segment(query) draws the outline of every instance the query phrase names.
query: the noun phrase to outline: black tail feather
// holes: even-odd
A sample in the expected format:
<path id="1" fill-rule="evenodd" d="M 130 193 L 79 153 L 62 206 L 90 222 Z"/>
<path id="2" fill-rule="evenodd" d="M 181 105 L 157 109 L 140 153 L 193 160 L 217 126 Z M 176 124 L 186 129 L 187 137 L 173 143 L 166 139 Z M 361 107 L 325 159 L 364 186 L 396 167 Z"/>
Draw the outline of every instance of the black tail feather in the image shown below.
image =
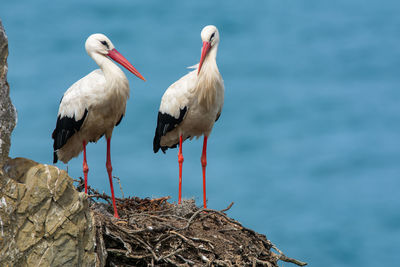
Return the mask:
<path id="1" fill-rule="evenodd" d="M 58 160 L 57 152 L 56 151 L 64 146 L 69 139 L 80 129 L 87 115 L 88 111 L 87 109 L 86 109 L 83 116 L 80 120 L 76 120 L 75 117 L 71 118 L 66 116 L 64 117 L 58 116 L 56 126 L 52 134 L 52 138 L 54 139 L 53 148 L 54 151 L 53 156 L 53 163 L 56 163 Z"/>
<path id="2" fill-rule="evenodd" d="M 155 135 L 153 141 L 153 150 L 155 154 L 159 151 L 160 147 L 162 151 L 164 154 L 168 148 L 176 148 L 178 144 L 175 144 L 171 146 L 161 146 L 161 144 L 160 144 L 162 136 L 176 128 L 183 120 L 185 116 L 187 111 L 187 107 L 182 108 L 184 109 L 180 109 L 180 113 L 178 118 L 176 118 L 166 113 L 158 112 L 157 127 L 156 125 Z"/>
<path id="3" fill-rule="evenodd" d="M 53 153 L 53 164 L 57 163 L 58 159 L 57 153 L 55 150 Z"/>

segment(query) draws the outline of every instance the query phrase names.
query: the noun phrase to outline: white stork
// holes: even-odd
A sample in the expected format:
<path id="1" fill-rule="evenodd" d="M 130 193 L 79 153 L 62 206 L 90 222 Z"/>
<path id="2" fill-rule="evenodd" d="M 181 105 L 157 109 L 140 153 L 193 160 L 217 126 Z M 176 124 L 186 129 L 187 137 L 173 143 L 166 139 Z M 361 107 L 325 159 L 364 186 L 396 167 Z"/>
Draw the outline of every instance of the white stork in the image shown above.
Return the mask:
<path id="1" fill-rule="evenodd" d="M 87 52 L 92 59 L 99 65 L 100 69 L 95 70 L 90 73 L 72 85 L 64 94 L 60 103 L 57 120 L 56 127 L 52 134 L 54 141 L 54 164 L 59 160 L 66 163 L 72 158 L 78 156 L 83 149 L 84 154 L 83 159 L 83 170 L 85 182 L 85 193 L 87 193 L 87 176 L 89 170 L 86 159 L 86 146 L 88 142 L 97 142 L 104 134 L 107 141 L 107 153 L 106 166 L 109 178 L 115 218 L 119 218 L 116 207 L 112 179 L 112 169 L 110 153 L 110 141 L 112 134 L 113 128 L 120 123 L 125 113 L 127 99 L 129 98 L 129 83 L 127 78 L 124 73 L 110 58 L 114 60 L 141 79 L 145 80 L 141 74 L 115 49 L 111 41 L 104 34 L 93 34 L 86 40 L 85 47 Z"/>
<path id="2" fill-rule="evenodd" d="M 203 148 L 201 160 L 203 175 L 203 194 L 204 208 L 206 208 L 206 168 L 207 162 L 206 157 L 207 139 L 211 132 L 215 121 L 217 121 L 221 113 L 224 100 L 224 84 L 216 63 L 216 58 L 219 41 L 219 33 L 217 28 L 212 25 L 204 27 L 201 33 L 201 37 L 203 44 L 200 61 L 198 65 L 192 67 L 196 69 L 190 72 L 174 83 L 167 89 L 162 98 L 159 110 L 157 123 L 153 145 L 154 152 L 157 153 L 161 149 L 164 153 L 169 148 L 175 148 L 179 144 L 178 160 L 179 164 L 179 194 L 178 203 L 181 204 L 182 170 L 182 166 L 184 159 L 182 153 L 182 142 L 187 139 L 204 135 Z"/>

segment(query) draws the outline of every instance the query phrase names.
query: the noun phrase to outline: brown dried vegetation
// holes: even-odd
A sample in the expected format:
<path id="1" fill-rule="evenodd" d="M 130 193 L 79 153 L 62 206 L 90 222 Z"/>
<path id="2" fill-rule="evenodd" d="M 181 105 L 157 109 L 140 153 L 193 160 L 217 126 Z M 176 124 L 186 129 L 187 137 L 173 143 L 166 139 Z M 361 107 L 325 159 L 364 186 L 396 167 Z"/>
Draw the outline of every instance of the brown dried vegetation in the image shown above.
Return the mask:
<path id="1" fill-rule="evenodd" d="M 238 222 L 228 217 L 225 212 L 230 209 L 233 203 L 227 208 L 221 211 L 197 208 L 193 200 L 184 200 L 181 205 L 172 204 L 167 201 L 170 197 L 165 197 L 154 199 L 127 198 L 117 199 L 117 207 L 121 218 L 117 219 L 112 216 L 112 209 L 109 196 L 90 190 L 92 200 L 91 207 L 95 214 L 96 238 L 96 252 L 101 266 L 264 266 L 273 267 L 278 266 L 279 260 L 293 263 L 302 266 L 307 264 L 287 257 L 273 244 L 265 236 L 243 226 Z M 109 204 L 96 202 L 93 198 L 106 200 Z M 271 251 L 273 248 L 276 252 Z"/>

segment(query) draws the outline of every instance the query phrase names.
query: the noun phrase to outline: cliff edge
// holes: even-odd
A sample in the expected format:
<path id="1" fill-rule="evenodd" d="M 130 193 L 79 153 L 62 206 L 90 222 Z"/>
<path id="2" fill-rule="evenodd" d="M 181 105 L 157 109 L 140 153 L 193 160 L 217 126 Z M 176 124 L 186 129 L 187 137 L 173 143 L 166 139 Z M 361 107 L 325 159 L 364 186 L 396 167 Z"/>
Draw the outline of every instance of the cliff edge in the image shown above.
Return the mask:
<path id="1" fill-rule="evenodd" d="M 11 133 L 14 128 L 16 124 L 16 111 L 13 105 L 9 96 L 9 86 L 7 82 L 7 73 L 8 69 L 7 65 L 8 49 L 8 41 L 1 20 L 0 21 L 0 168 L 8 157 L 10 146 L 10 139 Z"/>
<path id="2" fill-rule="evenodd" d="M 3 166 L 3 174 L 0 178 L 0 266 L 95 266 L 95 256 L 94 249 L 95 243 L 93 223 L 94 217 L 89 208 L 88 201 L 84 193 L 78 192 L 73 185 L 73 181 L 65 172 L 53 166 L 39 164 L 31 160 L 22 158 L 9 159 Z"/>
<path id="3" fill-rule="evenodd" d="M 90 210 L 86 196 L 76 191 L 72 180 L 66 173 L 53 166 L 39 164 L 31 160 L 21 158 L 9 159 L 8 155 L 11 143 L 11 134 L 16 124 L 16 111 L 9 96 L 9 85 L 7 81 L 7 73 L 8 41 L 1 20 L 0 23 L 0 266 L 95 266 L 93 213 Z"/>

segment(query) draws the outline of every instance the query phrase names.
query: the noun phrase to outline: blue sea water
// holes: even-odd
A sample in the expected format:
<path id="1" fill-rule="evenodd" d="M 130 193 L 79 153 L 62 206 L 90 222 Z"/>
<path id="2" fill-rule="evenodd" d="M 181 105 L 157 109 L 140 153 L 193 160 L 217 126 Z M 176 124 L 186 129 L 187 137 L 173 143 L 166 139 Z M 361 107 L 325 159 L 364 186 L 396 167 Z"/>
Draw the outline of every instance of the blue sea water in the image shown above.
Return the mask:
<path id="1" fill-rule="evenodd" d="M 221 37 L 217 61 L 225 82 L 225 103 L 222 115 L 209 139 L 207 176 L 209 208 L 223 209 L 232 201 L 236 202 L 228 214 L 246 226 L 264 234 L 288 255 L 308 262 L 312 266 L 396 266 L 400 260 L 400 137 L 400 3 L 394 0 L 380 1 L 319 1 L 315 0 L 301 1 L 278 0 L 264 1 L 104 1 L 3 1 L 0 7 L 0 16 L 9 38 L 9 79 L 12 99 L 18 111 L 18 124 L 13 134 L 11 156 L 27 157 L 39 162 L 52 164 L 52 144 L 51 133 L 55 126 L 59 101 L 63 93 L 71 84 L 97 67 L 84 50 L 85 39 L 92 33 L 101 32 L 109 36 L 118 50 L 143 74 L 148 82 L 143 82 L 127 72 L 133 97 L 128 101 L 126 117 L 114 131 L 112 142 L 113 173 L 120 178 L 125 195 L 144 197 L 172 196 L 173 201 L 177 200 L 178 178 L 177 150 L 169 150 L 166 155 L 152 153 L 152 142 L 160 99 L 165 89 L 189 70 L 185 68 L 199 62 L 201 45 L 200 32 L 205 25 L 214 24 L 219 28 Z M 194 197 L 200 206 L 202 200 L 202 183 L 200 159 L 202 140 L 184 143 L 183 195 L 187 198 Z M 106 145 L 104 139 L 88 146 L 89 184 L 102 191 L 110 192 L 105 165 Z M 69 162 L 69 174 L 74 177 L 82 176 L 82 156 Z M 116 185 L 117 196 L 122 196 Z"/>

